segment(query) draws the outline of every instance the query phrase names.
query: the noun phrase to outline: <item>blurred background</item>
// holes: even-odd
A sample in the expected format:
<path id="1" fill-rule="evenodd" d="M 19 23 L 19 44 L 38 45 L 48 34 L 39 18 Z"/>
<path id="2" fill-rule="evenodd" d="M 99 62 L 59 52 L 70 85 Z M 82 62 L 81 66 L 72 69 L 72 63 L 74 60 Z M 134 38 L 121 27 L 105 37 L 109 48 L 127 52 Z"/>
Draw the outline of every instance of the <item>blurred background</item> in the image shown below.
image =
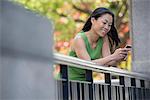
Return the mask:
<path id="1" fill-rule="evenodd" d="M 13 2 L 25 7 L 28 10 L 30 10 L 37 13 L 45 16 L 49 19 L 53 21 L 53 26 L 54 31 L 53 35 L 54 43 L 54 48 L 53 46 L 54 52 L 55 52 L 67 55 L 69 51 L 72 40 L 77 33 L 82 29 L 82 27 L 89 15 L 92 11 L 93 10 L 98 7 L 106 7 L 112 10 L 114 13 L 116 17 L 115 20 L 116 26 L 119 33 L 119 38 L 120 36 L 121 42 L 120 47 L 124 47 L 127 44 L 131 44 L 130 31 L 129 27 L 130 23 L 129 16 L 130 18 L 129 9 L 129 5 L 128 0 L 13 0 Z M 131 71 L 131 58 L 132 60 L 131 52 L 129 52 L 127 60 L 120 63 L 118 65 L 119 68 Z M 58 73 L 60 69 L 58 68 L 60 67 L 56 67 L 56 69 L 54 73 Z M 94 74 L 95 78 L 97 78 L 97 74 Z"/>

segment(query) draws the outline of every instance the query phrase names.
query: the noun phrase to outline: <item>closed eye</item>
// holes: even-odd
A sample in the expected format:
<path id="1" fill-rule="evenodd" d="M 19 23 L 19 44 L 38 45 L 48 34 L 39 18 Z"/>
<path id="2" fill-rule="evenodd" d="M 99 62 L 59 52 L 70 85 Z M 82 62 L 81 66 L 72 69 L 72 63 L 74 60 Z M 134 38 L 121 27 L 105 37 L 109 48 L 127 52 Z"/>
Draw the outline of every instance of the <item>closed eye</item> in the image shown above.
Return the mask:
<path id="1" fill-rule="evenodd" d="M 109 26 L 111 27 L 113 25 L 110 24 Z"/>
<path id="2" fill-rule="evenodd" d="M 103 22 L 103 24 L 108 24 L 105 22 Z"/>
<path id="3" fill-rule="evenodd" d="M 112 26 L 112 22 L 109 22 L 106 18 L 103 22 L 104 24 L 108 24 L 106 23 L 110 24 L 107 26 L 111 27 Z"/>

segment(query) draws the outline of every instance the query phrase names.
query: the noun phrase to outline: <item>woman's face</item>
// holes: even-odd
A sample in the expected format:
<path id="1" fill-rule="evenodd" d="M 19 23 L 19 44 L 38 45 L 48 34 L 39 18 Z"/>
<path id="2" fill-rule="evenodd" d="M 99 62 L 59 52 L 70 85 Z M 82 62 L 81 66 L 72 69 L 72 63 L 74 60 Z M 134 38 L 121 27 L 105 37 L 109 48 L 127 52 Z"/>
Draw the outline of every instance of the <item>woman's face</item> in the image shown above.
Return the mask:
<path id="1" fill-rule="evenodd" d="M 109 14 L 105 14 L 103 15 L 96 20 L 97 19 L 93 18 L 91 19 L 92 25 L 92 27 L 91 27 L 93 31 L 101 37 L 103 37 L 110 31 L 113 19 L 113 17 Z"/>

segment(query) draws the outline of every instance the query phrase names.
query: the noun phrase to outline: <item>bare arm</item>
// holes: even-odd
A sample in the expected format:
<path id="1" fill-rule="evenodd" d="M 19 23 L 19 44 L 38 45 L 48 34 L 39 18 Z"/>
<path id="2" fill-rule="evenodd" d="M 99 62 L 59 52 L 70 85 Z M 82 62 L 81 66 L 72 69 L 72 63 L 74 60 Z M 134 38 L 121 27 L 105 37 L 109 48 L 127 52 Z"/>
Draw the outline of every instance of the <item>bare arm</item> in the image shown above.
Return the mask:
<path id="1" fill-rule="evenodd" d="M 103 38 L 103 42 L 102 53 L 103 58 L 108 56 L 111 55 L 109 43 L 108 36 L 106 36 Z M 117 63 L 117 61 L 113 60 L 105 64 L 106 66 L 111 65 L 116 65 Z"/>
<path id="2" fill-rule="evenodd" d="M 73 49 L 76 53 L 78 58 L 80 58 L 86 60 L 91 61 L 91 59 L 86 49 L 85 43 L 84 42 L 82 38 L 83 37 L 79 37 L 74 39 L 73 48 L 72 46 Z M 119 49 L 117 53 L 118 54 L 110 55 L 106 56 L 106 57 L 94 60 L 92 60 L 92 62 L 97 63 L 99 65 L 104 65 L 108 63 L 117 59 L 121 59 L 116 57 L 120 57 L 118 55 L 119 51 Z"/>
<path id="3" fill-rule="evenodd" d="M 84 41 L 81 36 L 78 36 L 74 39 L 72 48 L 76 53 L 77 57 L 82 59 L 90 61 L 91 59 L 86 49 L 86 47 Z"/>

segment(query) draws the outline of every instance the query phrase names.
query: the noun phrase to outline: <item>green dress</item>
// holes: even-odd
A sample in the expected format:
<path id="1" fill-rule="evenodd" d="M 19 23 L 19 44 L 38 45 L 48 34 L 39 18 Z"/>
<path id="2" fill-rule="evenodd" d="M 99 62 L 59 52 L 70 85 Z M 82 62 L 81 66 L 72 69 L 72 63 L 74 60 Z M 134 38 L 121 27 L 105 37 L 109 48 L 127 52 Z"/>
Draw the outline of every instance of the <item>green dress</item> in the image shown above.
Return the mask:
<path id="1" fill-rule="evenodd" d="M 85 43 L 86 47 L 88 53 L 91 58 L 91 60 L 94 60 L 102 57 L 102 48 L 103 42 L 102 38 L 99 38 L 97 45 L 93 50 L 90 45 L 87 37 L 85 33 L 86 32 L 81 32 L 77 34 L 80 35 L 83 39 Z M 72 80 L 86 81 L 86 70 L 84 69 L 78 68 L 71 66 L 69 66 L 68 71 L 69 75 L 69 79 Z M 76 53 L 74 52 L 76 51 L 70 51 L 69 54 L 69 56 L 77 57 Z"/>

